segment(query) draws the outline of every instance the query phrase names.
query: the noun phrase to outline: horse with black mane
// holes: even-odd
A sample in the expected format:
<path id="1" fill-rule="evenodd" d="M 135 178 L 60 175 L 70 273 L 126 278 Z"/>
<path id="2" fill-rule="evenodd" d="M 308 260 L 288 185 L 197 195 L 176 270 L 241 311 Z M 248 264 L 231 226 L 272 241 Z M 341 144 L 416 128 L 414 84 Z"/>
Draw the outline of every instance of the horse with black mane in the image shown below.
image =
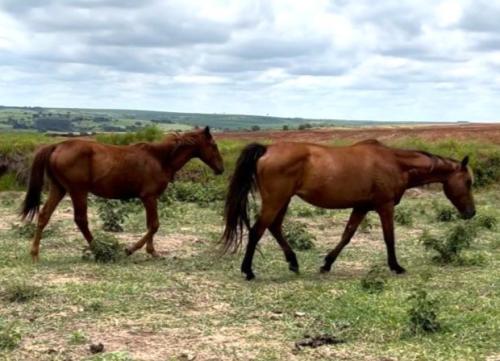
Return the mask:
<path id="1" fill-rule="evenodd" d="M 420 151 L 391 148 L 375 140 L 366 140 L 350 146 L 332 147 L 308 143 L 283 142 L 266 146 L 255 143 L 246 146 L 239 157 L 230 185 L 225 207 L 225 228 L 222 239 L 224 251 L 236 250 L 241 246 L 244 228 L 249 230 L 248 242 L 241 269 L 248 280 L 253 279 L 252 261 L 257 244 L 267 228 L 282 248 L 290 270 L 298 273 L 299 267 L 296 256 L 283 235 L 282 224 L 291 198 L 296 195 L 312 205 L 330 209 L 353 208 L 339 244 L 326 257 L 320 272 L 328 272 L 341 251 L 350 241 L 359 225 L 369 211 L 377 211 L 381 221 L 390 269 L 398 274 L 406 271 L 399 264 L 396 257 L 393 219 L 394 209 L 407 189 L 431 183 L 442 183 L 445 194 L 465 219 L 475 216 L 475 206 L 471 192 L 472 175 L 468 165 L 468 156 L 459 161 Z M 261 211 L 255 224 L 251 225 L 248 213 L 248 195 L 256 189 L 259 193 L 262 201 Z"/>
<path id="2" fill-rule="evenodd" d="M 22 218 L 32 220 L 39 210 L 41 193 L 46 173 L 49 181 L 49 192 L 47 200 L 39 213 L 36 230 L 31 249 L 31 255 L 34 261 L 38 261 L 40 241 L 43 231 L 55 209 L 66 193 L 70 195 L 73 205 L 75 222 L 89 244 L 94 240 L 88 227 L 87 212 L 87 197 L 89 193 L 105 198 L 120 199 L 139 198 L 145 207 L 148 231 L 140 240 L 127 249 L 127 253 L 131 254 L 145 245 L 148 253 L 154 257 L 158 256 L 153 244 L 153 237 L 159 227 L 157 208 L 157 201 L 177 172 L 192 158 L 199 158 L 217 174 L 221 174 L 224 170 L 222 157 L 208 127 L 201 130 L 167 136 L 161 143 L 141 143 L 125 146 L 108 145 L 86 140 L 74 139 L 43 147 L 36 153 L 31 170 L 28 189 L 21 212 Z"/>

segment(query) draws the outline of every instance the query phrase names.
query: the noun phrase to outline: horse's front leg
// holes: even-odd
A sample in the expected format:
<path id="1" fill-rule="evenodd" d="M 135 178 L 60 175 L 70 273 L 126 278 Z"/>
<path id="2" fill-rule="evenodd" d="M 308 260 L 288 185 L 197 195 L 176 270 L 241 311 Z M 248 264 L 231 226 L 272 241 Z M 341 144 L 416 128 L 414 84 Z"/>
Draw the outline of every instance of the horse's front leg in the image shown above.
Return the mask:
<path id="1" fill-rule="evenodd" d="M 389 268 L 396 273 L 401 274 L 407 271 L 404 268 L 400 266 L 397 260 L 395 249 L 394 222 L 394 203 L 389 203 L 384 205 L 377 208 L 376 210 L 379 215 L 381 222 L 383 230 L 384 240 L 386 244 Z"/>
<path id="2" fill-rule="evenodd" d="M 158 254 L 154 248 L 153 243 L 153 238 L 159 227 L 159 223 L 157 209 L 157 197 L 148 197 L 140 199 L 144 205 L 146 212 L 147 226 L 148 230 L 146 234 L 136 243 L 126 249 L 126 252 L 129 256 L 137 250 L 141 248 L 147 243 L 146 249 L 149 254 L 154 257 L 158 257 Z"/>

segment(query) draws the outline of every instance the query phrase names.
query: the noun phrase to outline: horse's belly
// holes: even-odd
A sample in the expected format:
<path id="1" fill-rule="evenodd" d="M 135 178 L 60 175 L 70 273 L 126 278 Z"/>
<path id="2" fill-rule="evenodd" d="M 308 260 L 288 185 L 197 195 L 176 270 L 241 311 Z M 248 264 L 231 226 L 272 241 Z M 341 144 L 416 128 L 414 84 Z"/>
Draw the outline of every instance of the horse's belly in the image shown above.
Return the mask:
<path id="1" fill-rule="evenodd" d="M 309 188 L 302 189 L 297 191 L 297 195 L 305 201 L 313 205 L 324 208 L 337 209 L 346 208 L 350 208 L 361 205 L 369 205 L 372 201 L 371 196 L 371 192 L 367 189 L 360 187 L 345 189 L 329 186 L 331 187 L 318 187 L 307 189 Z"/>

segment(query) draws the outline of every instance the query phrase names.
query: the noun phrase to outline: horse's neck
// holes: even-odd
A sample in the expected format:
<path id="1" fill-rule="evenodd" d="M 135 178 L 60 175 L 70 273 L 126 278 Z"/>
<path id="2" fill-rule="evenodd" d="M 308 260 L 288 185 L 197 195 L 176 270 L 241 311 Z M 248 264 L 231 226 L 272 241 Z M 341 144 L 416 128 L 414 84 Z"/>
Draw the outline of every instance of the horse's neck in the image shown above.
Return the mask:
<path id="1" fill-rule="evenodd" d="M 454 161 L 439 157 L 416 152 L 409 152 L 397 158 L 408 173 L 409 177 L 408 182 L 408 188 L 420 186 L 431 183 L 442 182 L 446 181 L 450 174 L 456 170 L 458 166 Z"/>
<path id="2" fill-rule="evenodd" d="M 157 144 L 155 148 L 155 156 L 159 159 L 162 164 L 165 171 L 173 172 L 174 173 L 181 169 L 184 165 L 196 155 L 196 144 L 178 144 L 170 142 L 165 142 L 167 143 Z"/>

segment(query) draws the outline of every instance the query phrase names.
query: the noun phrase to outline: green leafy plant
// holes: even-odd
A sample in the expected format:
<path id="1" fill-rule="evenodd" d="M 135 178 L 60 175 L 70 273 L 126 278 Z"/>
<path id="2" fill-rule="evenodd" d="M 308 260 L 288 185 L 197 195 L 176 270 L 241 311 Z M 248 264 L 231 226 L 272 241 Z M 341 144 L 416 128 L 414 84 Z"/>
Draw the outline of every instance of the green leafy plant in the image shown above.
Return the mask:
<path id="1" fill-rule="evenodd" d="M 290 245 L 293 249 L 302 250 L 309 250 L 315 247 L 314 246 L 315 236 L 308 232 L 305 224 L 298 222 L 292 222 L 286 224 L 284 228 L 284 235 L 286 239 Z"/>
<path id="2" fill-rule="evenodd" d="M 18 325 L 18 323 L 14 322 L 8 322 L 0 317 L 0 350 L 7 350 L 7 351 L 15 349 L 21 341 L 22 337 L 21 331 Z"/>
<path id="3" fill-rule="evenodd" d="M 10 281 L 6 282 L 2 293 L 4 299 L 10 302 L 16 302 L 21 303 L 29 301 L 34 298 L 39 296 L 41 293 L 41 288 L 38 286 L 29 283 L 24 280 L 15 279 Z"/>
<path id="4" fill-rule="evenodd" d="M 478 214 L 474 219 L 474 220 L 478 227 L 490 230 L 495 230 L 497 226 L 498 222 L 497 218 L 495 216 L 486 214 Z"/>
<path id="5" fill-rule="evenodd" d="M 72 345 L 77 345 L 84 344 L 87 340 L 87 336 L 80 330 L 75 330 L 70 334 L 68 339 L 68 343 Z"/>
<path id="6" fill-rule="evenodd" d="M 458 215 L 456 210 L 449 206 L 440 205 L 436 205 L 436 219 L 441 222 L 449 222 L 454 221 L 458 219 Z"/>
<path id="7" fill-rule="evenodd" d="M 379 293 L 384 290 L 387 279 L 387 275 L 384 269 L 380 265 L 372 266 L 370 270 L 360 282 L 362 289 L 370 293 Z"/>
<path id="8" fill-rule="evenodd" d="M 401 207 L 401 206 L 395 209 L 394 218 L 395 222 L 401 225 L 407 226 L 411 226 L 413 223 L 413 219 L 411 211 L 408 207 Z"/>
<path id="9" fill-rule="evenodd" d="M 103 232 L 97 232 L 94 237 L 89 249 L 84 252 L 83 259 L 92 259 L 99 263 L 106 263 L 115 262 L 124 256 L 124 249 L 123 247 L 114 236 Z"/>
<path id="10" fill-rule="evenodd" d="M 97 212 L 99 216 L 102 221 L 102 226 L 103 230 L 111 232 L 123 232 L 123 224 L 129 215 L 130 208 L 129 210 L 122 201 L 105 199 L 101 198 L 97 198 L 96 202 L 98 206 Z"/>
<path id="11" fill-rule="evenodd" d="M 466 224 L 458 224 L 453 227 L 442 237 L 437 237 L 430 235 L 429 231 L 424 231 L 420 239 L 425 248 L 434 251 L 438 254 L 432 258 L 433 260 L 439 263 L 450 263 L 455 262 L 460 263 L 461 253 L 465 249 L 470 248 L 470 246 L 477 234 L 477 230 L 474 224 L 470 222 Z"/>
<path id="12" fill-rule="evenodd" d="M 429 296 L 428 292 L 424 289 L 422 285 L 416 287 L 408 298 L 409 306 L 407 313 L 409 330 L 411 334 L 431 333 L 439 331 L 441 329 L 441 325 L 438 319 L 438 300 Z"/>

